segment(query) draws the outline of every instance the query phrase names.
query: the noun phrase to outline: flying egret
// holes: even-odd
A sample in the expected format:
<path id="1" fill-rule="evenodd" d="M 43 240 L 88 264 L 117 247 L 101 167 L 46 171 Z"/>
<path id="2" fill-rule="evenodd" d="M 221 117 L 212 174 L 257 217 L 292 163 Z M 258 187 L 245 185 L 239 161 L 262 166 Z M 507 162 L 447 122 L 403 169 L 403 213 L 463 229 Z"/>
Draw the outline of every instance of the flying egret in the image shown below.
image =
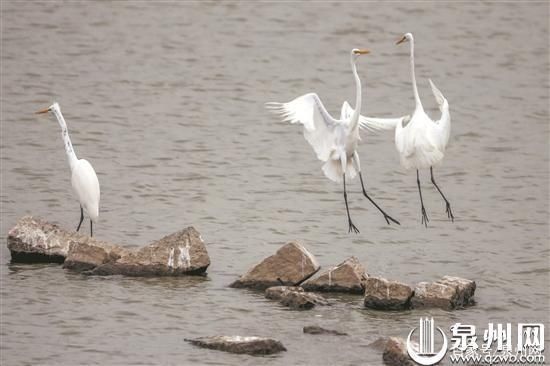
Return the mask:
<path id="1" fill-rule="evenodd" d="M 299 97 L 287 103 L 266 103 L 266 107 L 283 116 L 285 121 L 292 123 L 300 123 L 304 125 L 304 137 L 314 149 L 318 159 L 324 162 L 322 169 L 326 177 L 336 182 L 343 182 L 345 203 L 349 227 L 348 232 L 360 233 L 358 229 L 352 222 L 349 211 L 346 188 L 346 177 L 352 179 L 358 174 L 360 178 L 363 194 L 384 216 L 387 223 L 393 222 L 399 225 L 399 222 L 384 212 L 373 200 L 366 191 L 361 173 L 360 162 L 357 151 L 357 146 L 360 139 L 359 132 L 360 125 L 359 121 L 361 106 L 361 84 L 356 67 L 356 61 L 358 57 L 370 53 L 365 49 L 353 49 L 350 54 L 351 66 L 356 85 L 356 107 L 354 111 L 346 101 L 343 105 L 340 119 L 335 119 L 328 113 L 317 94 L 309 93 Z M 364 127 L 369 128 L 368 123 Z"/>
<path id="2" fill-rule="evenodd" d="M 454 216 L 449 202 L 436 182 L 433 173 L 433 166 L 443 159 L 446 147 L 449 140 L 451 123 L 448 101 L 429 78 L 429 82 L 435 98 L 441 112 L 441 118 L 434 122 L 425 112 L 419 97 L 415 76 L 414 49 L 414 39 L 412 33 L 406 33 L 396 44 L 400 44 L 404 42 L 410 42 L 410 61 L 413 90 L 416 106 L 412 115 L 399 118 L 382 118 L 360 117 L 360 124 L 371 128 L 382 129 L 395 129 L 395 144 L 400 156 L 400 163 L 406 169 L 416 168 L 417 182 L 421 205 L 422 222 L 426 227 L 429 220 L 423 202 L 419 176 L 419 169 L 430 168 L 431 181 L 442 197 L 446 204 L 446 212 L 449 219 L 454 222 Z"/>
<path id="3" fill-rule="evenodd" d="M 99 215 L 100 187 L 96 173 L 91 164 L 86 160 L 77 158 L 70 139 L 66 123 L 60 109 L 59 104 L 56 102 L 49 107 L 43 110 L 36 112 L 36 114 L 51 112 L 57 119 L 62 131 L 62 136 L 65 146 L 65 150 L 71 170 L 71 179 L 72 187 L 80 203 L 80 220 L 76 231 L 78 232 L 84 219 L 84 211 L 90 219 L 90 236 L 93 236 L 93 222 L 96 222 Z"/>

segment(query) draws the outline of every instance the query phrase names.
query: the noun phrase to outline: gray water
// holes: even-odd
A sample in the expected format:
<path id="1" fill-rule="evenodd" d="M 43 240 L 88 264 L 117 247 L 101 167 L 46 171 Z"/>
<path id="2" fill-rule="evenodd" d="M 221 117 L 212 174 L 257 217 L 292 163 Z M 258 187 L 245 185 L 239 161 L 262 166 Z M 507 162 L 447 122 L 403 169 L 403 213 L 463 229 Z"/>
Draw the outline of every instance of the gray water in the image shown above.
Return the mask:
<path id="1" fill-rule="evenodd" d="M 421 316 L 432 315 L 444 329 L 456 322 L 477 324 L 479 341 L 488 322 L 549 322 L 549 4 L 367 3 L 188 3 L 50 1 L 40 2 L 2 1 L 1 216 L 1 359 L 3 365 L 170 364 L 286 365 L 291 364 L 381 364 L 381 354 L 367 345 L 383 334 L 405 337 Z M 437 180 L 451 202 L 457 221 L 448 222 L 443 201 L 429 181 L 429 171 L 421 171 L 425 204 L 431 221 L 427 230 L 421 224 L 415 172 L 400 168 L 391 133 L 363 134 L 359 152 L 369 191 L 381 206 L 403 224 L 389 226 L 361 193 L 358 179 L 349 185 L 350 210 L 360 235 L 348 234 L 341 186 L 326 179 L 299 126 L 284 124 L 264 110 L 265 101 L 286 101 L 315 90 L 335 116 L 344 100 L 354 103 L 355 90 L 349 64 L 349 49 L 362 46 L 373 50 L 357 62 L 364 93 L 363 114 L 392 116 L 410 113 L 414 106 L 408 66 L 408 45 L 393 45 L 404 32 L 415 33 L 417 78 L 423 103 L 434 119 L 440 115 L 427 83 L 430 77 L 451 103 L 452 133 L 443 166 L 435 168 Z M 52 116 L 32 114 L 56 100 L 62 107 L 78 157 L 92 161 L 101 183 L 100 222 L 94 227 L 97 238 L 135 248 L 193 224 L 205 239 L 212 262 L 206 278 L 159 278 L 87 277 L 62 270 L 58 265 L 11 265 L 5 237 L 20 216 L 33 213 L 71 229 L 78 224 L 79 208 L 71 192 L 69 171 L 57 123 Z M 325 269 L 354 254 L 365 264 L 368 272 L 412 284 L 449 274 L 477 280 L 477 306 L 461 311 L 423 311 L 381 312 L 362 309 L 361 297 L 332 297 L 337 305 L 304 312 L 290 311 L 254 292 L 227 288 L 241 273 L 291 239 L 301 239 Z M 195 348 L 183 339 L 216 334 L 272 336 L 283 341 L 289 352 L 262 359 Z M 302 326 L 312 324 L 347 331 L 350 337 L 303 335 Z"/>

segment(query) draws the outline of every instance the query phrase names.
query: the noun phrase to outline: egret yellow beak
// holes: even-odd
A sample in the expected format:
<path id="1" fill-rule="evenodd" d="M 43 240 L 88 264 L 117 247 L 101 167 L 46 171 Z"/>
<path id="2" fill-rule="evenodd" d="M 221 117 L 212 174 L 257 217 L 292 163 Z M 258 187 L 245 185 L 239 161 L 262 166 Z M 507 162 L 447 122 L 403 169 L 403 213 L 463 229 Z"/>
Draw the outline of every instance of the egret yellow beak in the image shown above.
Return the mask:
<path id="1" fill-rule="evenodd" d="M 370 53 L 371 52 L 367 49 L 361 49 L 357 50 L 354 52 L 355 54 L 362 55 Z"/>
<path id="2" fill-rule="evenodd" d="M 49 108 L 48 108 L 35 112 L 35 114 L 41 114 L 49 112 Z"/>
<path id="3" fill-rule="evenodd" d="M 404 35 L 400 40 L 396 42 L 396 45 L 398 45 L 402 43 L 406 40 L 406 38 Z"/>

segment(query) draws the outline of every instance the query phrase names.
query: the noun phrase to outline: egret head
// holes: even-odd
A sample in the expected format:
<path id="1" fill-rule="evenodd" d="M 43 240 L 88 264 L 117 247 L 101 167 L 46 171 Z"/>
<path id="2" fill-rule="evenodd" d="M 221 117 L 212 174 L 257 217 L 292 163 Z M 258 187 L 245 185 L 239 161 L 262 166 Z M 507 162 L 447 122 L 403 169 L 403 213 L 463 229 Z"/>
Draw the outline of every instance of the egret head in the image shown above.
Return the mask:
<path id="1" fill-rule="evenodd" d="M 59 111 L 60 109 L 59 104 L 56 102 L 55 102 L 47 108 L 34 113 L 39 114 L 41 114 L 46 113 L 52 111 Z"/>
<path id="2" fill-rule="evenodd" d="M 396 42 L 396 45 L 400 44 L 407 41 L 413 41 L 413 35 L 411 33 L 407 33 L 403 35 L 401 39 Z"/>
<path id="3" fill-rule="evenodd" d="M 357 59 L 359 56 L 364 55 L 369 53 L 371 52 L 367 49 L 359 49 L 353 48 L 355 49 L 352 49 L 351 53 L 354 59 Z"/>

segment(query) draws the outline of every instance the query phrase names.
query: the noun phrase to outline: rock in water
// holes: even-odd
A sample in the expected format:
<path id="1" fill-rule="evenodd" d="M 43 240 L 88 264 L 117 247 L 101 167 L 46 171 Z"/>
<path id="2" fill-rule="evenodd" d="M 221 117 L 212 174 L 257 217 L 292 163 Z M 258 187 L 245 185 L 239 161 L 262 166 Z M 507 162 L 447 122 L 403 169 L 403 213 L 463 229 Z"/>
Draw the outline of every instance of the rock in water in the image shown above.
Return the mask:
<path id="1" fill-rule="evenodd" d="M 116 261 L 106 263 L 95 268 L 90 274 L 103 275 L 113 275 L 120 274 L 130 276 L 166 276 L 203 274 L 211 263 L 204 243 L 197 230 L 192 227 L 188 228 L 167 236 L 149 245 L 142 248 L 135 252 L 129 252 L 122 256 Z"/>
<path id="2" fill-rule="evenodd" d="M 326 329 L 319 326 L 313 325 L 311 326 L 304 326 L 303 331 L 304 333 L 309 334 L 316 334 L 314 335 L 321 334 L 333 335 L 342 336 L 347 336 L 348 334 L 344 332 L 340 332 L 335 330 Z"/>
<path id="3" fill-rule="evenodd" d="M 414 366 L 417 364 L 412 361 L 407 352 L 405 340 L 400 338 L 393 337 L 389 337 L 386 342 L 383 353 L 383 361 L 386 365 L 393 366 Z"/>
<path id="4" fill-rule="evenodd" d="M 457 277 L 445 276 L 440 280 L 432 283 L 424 282 L 419 283 L 415 288 L 415 294 L 411 301 L 412 307 L 417 308 L 432 308 L 434 307 L 449 310 L 471 305 L 474 303 L 473 297 L 475 292 L 476 286 L 475 282 L 473 281 Z"/>
<path id="5" fill-rule="evenodd" d="M 228 352 L 239 354 L 262 355 L 267 355 L 281 352 L 286 350 L 282 343 L 276 340 L 268 338 L 254 337 L 230 336 L 213 336 L 209 337 L 204 337 L 193 339 L 184 339 L 187 341 L 199 347 L 218 350 Z"/>
<path id="6" fill-rule="evenodd" d="M 340 292 L 360 294 L 364 294 L 364 285 L 363 283 L 366 279 L 365 269 L 356 257 L 352 256 L 335 267 L 323 272 L 318 275 L 307 280 L 301 286 L 307 291 L 332 292 Z"/>
<path id="7" fill-rule="evenodd" d="M 411 296 L 413 298 L 413 291 L 410 286 L 396 281 L 390 281 L 384 278 L 378 277 L 368 277 L 365 283 L 365 294 L 364 303 L 365 307 L 382 310 L 395 310 L 406 309 L 410 307 Z"/>
<path id="8" fill-rule="evenodd" d="M 119 246 L 113 245 L 79 233 L 67 231 L 42 219 L 25 216 L 20 219 L 8 234 L 8 248 L 11 253 L 12 262 L 22 262 L 35 263 L 39 262 L 62 263 L 67 264 L 67 258 L 72 258 L 67 267 L 73 269 L 89 269 L 111 260 L 116 260 L 125 250 Z"/>
<path id="9" fill-rule="evenodd" d="M 307 310 L 312 308 L 316 305 L 328 305 L 328 302 L 322 296 L 311 293 L 305 292 L 303 288 L 299 287 L 283 286 L 274 286 L 266 289 L 265 294 L 266 298 L 279 301 L 282 305 L 299 310 Z"/>
<path id="10" fill-rule="evenodd" d="M 236 281 L 231 284 L 230 287 L 240 288 L 245 287 L 263 290 L 271 286 L 284 285 L 293 286 L 299 284 L 311 276 L 318 271 L 320 267 L 312 254 L 307 251 L 299 242 L 289 242 L 283 246 L 273 255 L 264 259 L 263 261 L 253 267 Z"/>
<path id="11" fill-rule="evenodd" d="M 88 271 L 93 269 L 98 266 L 108 263 L 114 262 L 122 256 L 127 254 L 129 251 L 121 247 L 100 242 L 94 240 L 93 244 L 87 241 L 79 242 L 72 242 L 67 256 L 62 267 L 80 272 Z"/>

